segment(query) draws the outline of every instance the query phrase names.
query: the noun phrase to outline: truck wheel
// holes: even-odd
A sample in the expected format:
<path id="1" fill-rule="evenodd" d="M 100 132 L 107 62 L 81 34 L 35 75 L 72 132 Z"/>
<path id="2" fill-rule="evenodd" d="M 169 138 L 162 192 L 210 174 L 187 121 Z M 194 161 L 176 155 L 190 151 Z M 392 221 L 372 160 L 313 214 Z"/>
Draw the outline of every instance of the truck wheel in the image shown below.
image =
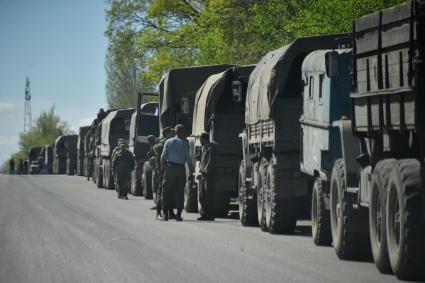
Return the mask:
<path id="1" fill-rule="evenodd" d="M 313 241 L 316 245 L 321 246 L 327 246 L 331 245 L 332 241 L 332 237 L 330 221 L 330 212 L 326 209 L 325 200 L 325 193 L 323 189 L 323 181 L 320 177 L 316 178 L 313 186 L 312 197 L 311 209 L 312 231 L 312 235 Z"/>
<path id="2" fill-rule="evenodd" d="M 424 279 L 425 271 L 424 273 L 423 264 L 425 260 L 425 226 L 421 218 L 421 189 L 420 164 L 418 160 L 413 159 L 398 160 L 391 172 L 388 188 L 386 207 L 387 220 L 386 225 L 388 250 L 391 267 L 397 278 L 402 280 L 419 279 Z"/>
<path id="3" fill-rule="evenodd" d="M 152 185 L 152 169 L 149 163 L 147 162 L 146 162 L 143 167 L 143 174 L 144 178 L 143 187 L 144 192 L 143 193 L 144 197 L 149 200 L 153 198 Z"/>
<path id="4" fill-rule="evenodd" d="M 281 193 L 283 183 L 278 180 L 278 170 L 276 169 L 278 160 L 276 157 L 273 157 L 267 169 L 266 189 L 265 202 L 266 219 L 268 230 L 271 234 L 286 233 L 293 233 L 295 229 L 297 220 L 298 213 L 297 204 L 298 202 L 292 198 L 282 198 Z"/>
<path id="5" fill-rule="evenodd" d="M 368 257 L 370 244 L 368 235 L 364 235 L 359 233 L 355 233 L 354 228 L 359 219 L 364 221 L 366 220 L 354 215 L 355 213 L 352 205 L 354 201 L 351 195 L 346 193 L 345 164 L 342 159 L 337 159 L 333 168 L 331 180 L 331 194 L 330 199 L 331 213 L 331 226 L 334 250 L 340 259 L 359 259 Z"/>
<path id="6" fill-rule="evenodd" d="M 184 196 L 184 207 L 187 213 L 194 213 L 198 212 L 198 191 L 197 186 L 195 182 L 194 181 L 192 186 L 190 182 L 186 182 Z"/>
<path id="7" fill-rule="evenodd" d="M 252 195 L 251 199 L 248 194 L 249 190 L 250 183 L 246 183 L 245 168 L 242 161 L 241 163 L 239 173 L 238 189 L 239 193 L 239 213 L 241 224 L 244 226 L 258 226 L 257 211 L 257 205 L 256 200 Z M 251 177 L 251 183 L 253 180 Z"/>
<path id="8" fill-rule="evenodd" d="M 258 168 L 257 175 L 257 188 L 258 192 L 257 197 L 257 214 L 259 225 L 262 231 L 268 231 L 268 228 L 266 223 L 265 214 L 265 184 L 267 172 L 267 168 L 268 164 L 267 160 L 263 158 L 260 163 L 260 165 L 256 168 Z"/>
<path id="9" fill-rule="evenodd" d="M 369 225 L 371 248 L 375 264 L 380 272 L 388 274 L 392 272 L 389 260 L 386 236 L 386 213 L 385 209 L 387 189 L 391 171 L 396 161 L 395 159 L 386 159 L 377 163 L 372 174 L 370 196 L 369 219 Z"/>

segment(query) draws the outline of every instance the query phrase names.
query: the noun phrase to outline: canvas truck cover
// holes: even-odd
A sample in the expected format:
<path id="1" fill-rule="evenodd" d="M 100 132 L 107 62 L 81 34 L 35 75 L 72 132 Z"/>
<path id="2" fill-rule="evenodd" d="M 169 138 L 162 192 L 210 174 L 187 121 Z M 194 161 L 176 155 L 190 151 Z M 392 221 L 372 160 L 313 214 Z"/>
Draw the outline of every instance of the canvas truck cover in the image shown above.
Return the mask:
<path id="1" fill-rule="evenodd" d="M 199 89 L 196 94 L 193 116 L 192 133 L 194 135 L 199 135 L 207 129 L 211 118 L 215 111 L 219 100 L 226 90 L 226 84 L 231 84 L 231 80 L 243 76 L 248 77 L 254 68 L 254 64 L 249 66 L 235 67 L 227 69 L 226 71 L 216 74 L 210 76 Z M 232 95 L 230 88 L 229 95 Z"/>
<path id="2" fill-rule="evenodd" d="M 149 102 L 141 105 L 140 110 L 140 118 L 139 120 L 143 125 L 146 119 L 146 123 L 150 123 L 155 120 L 156 125 L 149 125 L 153 128 L 158 127 L 158 102 Z M 137 141 L 146 143 L 147 141 L 146 137 L 151 134 L 157 136 L 158 136 L 158 131 L 152 131 L 149 133 L 139 133 L 139 137 L 136 137 L 136 118 L 137 114 L 135 110 L 131 117 L 129 135 L 129 145 L 131 149 L 135 143 L 135 139 L 139 139 Z M 139 132 L 143 128 L 142 125 L 139 125 Z"/>
<path id="3" fill-rule="evenodd" d="M 222 64 L 224 65 L 217 65 L 199 66 L 179 68 L 172 69 L 164 75 L 160 82 L 159 88 L 160 94 L 160 124 L 161 132 L 164 127 L 171 126 L 175 126 L 177 117 L 176 114 L 179 110 L 181 98 L 189 93 L 195 94 L 203 83 L 210 75 L 222 72 L 234 66 L 232 65 Z"/>
<path id="4" fill-rule="evenodd" d="M 255 124 L 260 121 L 269 119 L 273 115 L 275 101 L 278 96 L 294 96 L 294 92 L 286 94 L 285 91 L 293 81 L 289 79 L 291 72 L 296 72 L 296 79 L 300 80 L 301 74 L 301 67 L 299 71 L 293 70 L 293 66 L 297 65 L 301 66 L 302 58 L 312 51 L 320 49 L 332 49 L 335 39 L 347 36 L 343 34 L 338 34 L 334 35 L 324 35 L 299 38 L 295 40 L 291 43 L 280 48 L 269 52 L 264 56 L 256 66 L 250 76 L 248 85 L 245 109 L 245 124 Z"/>
<path id="5" fill-rule="evenodd" d="M 131 117 L 131 116 L 134 111 L 134 109 L 130 108 L 132 109 L 121 109 L 110 112 L 102 121 L 100 125 L 101 127 L 101 154 L 106 156 L 109 155 L 110 151 L 112 150 L 111 146 L 115 146 L 115 144 L 110 144 L 111 140 L 110 139 L 111 135 L 115 135 L 116 134 L 111 131 L 113 121 L 116 119 L 124 117 L 128 117 L 129 122 Z M 119 138 L 124 138 L 128 141 L 128 131 L 126 136 L 122 135 L 123 136 Z M 123 129 L 116 129 L 121 131 Z"/>

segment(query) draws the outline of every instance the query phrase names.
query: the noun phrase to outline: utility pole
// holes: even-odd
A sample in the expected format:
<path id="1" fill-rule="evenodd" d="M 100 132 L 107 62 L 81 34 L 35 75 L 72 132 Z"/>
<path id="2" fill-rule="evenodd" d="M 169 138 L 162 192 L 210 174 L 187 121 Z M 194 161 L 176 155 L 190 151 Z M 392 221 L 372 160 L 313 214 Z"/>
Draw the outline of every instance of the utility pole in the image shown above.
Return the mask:
<path id="1" fill-rule="evenodd" d="M 26 80 L 25 95 L 25 104 L 24 123 L 24 133 L 26 133 L 26 131 L 30 130 L 32 126 L 31 106 L 31 105 L 30 82 L 27 76 Z"/>

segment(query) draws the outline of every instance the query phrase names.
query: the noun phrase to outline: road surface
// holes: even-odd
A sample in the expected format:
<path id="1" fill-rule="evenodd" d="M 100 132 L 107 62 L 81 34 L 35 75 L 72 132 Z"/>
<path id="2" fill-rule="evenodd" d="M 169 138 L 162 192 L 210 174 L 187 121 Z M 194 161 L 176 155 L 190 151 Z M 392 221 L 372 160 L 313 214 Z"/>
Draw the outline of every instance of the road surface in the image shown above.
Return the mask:
<path id="1" fill-rule="evenodd" d="M 237 218 L 218 219 L 214 222 L 196 222 L 198 215 L 185 213 L 183 222 L 164 222 L 154 220 L 155 212 L 149 209 L 154 203 L 139 197 L 131 197 L 127 201 L 116 198 L 115 192 L 96 188 L 94 184 L 81 177 L 59 176 L 16 176 L 0 175 L 0 282 L 38 283 L 81 282 L 278 282 L 356 282 L 397 282 L 394 276 L 380 274 L 371 262 L 351 262 L 338 260 L 331 247 L 314 247 L 308 227 L 300 227 L 296 235 L 270 235 L 257 228 L 242 227 Z"/>

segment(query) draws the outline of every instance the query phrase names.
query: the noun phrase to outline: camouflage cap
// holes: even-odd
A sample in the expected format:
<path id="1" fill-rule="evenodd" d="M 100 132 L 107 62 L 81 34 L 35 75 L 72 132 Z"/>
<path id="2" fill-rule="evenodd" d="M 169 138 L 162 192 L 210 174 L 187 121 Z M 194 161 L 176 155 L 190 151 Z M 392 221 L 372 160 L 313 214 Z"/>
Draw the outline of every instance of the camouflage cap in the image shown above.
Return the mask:
<path id="1" fill-rule="evenodd" d="M 163 135 L 164 134 L 168 132 L 172 132 L 175 130 L 173 128 L 169 127 L 165 127 L 162 131 Z"/>

